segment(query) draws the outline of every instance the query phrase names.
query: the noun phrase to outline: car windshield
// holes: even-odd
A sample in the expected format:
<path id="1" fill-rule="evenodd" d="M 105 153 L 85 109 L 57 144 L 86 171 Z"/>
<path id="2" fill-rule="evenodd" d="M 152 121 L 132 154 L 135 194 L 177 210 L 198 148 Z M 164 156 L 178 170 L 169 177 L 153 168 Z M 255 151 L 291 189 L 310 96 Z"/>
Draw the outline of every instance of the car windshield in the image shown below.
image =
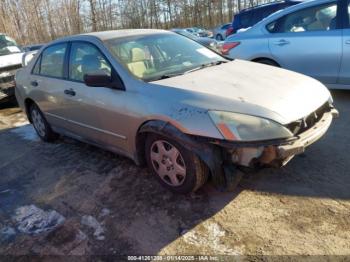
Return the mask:
<path id="1" fill-rule="evenodd" d="M 226 59 L 197 43 L 185 37 L 173 33 L 163 34 L 144 35 L 106 40 L 106 44 L 115 58 L 136 77 L 148 82 L 171 77 L 189 72 L 194 70 L 198 70 L 207 66 L 211 66 L 228 61 Z"/>
<path id="2" fill-rule="evenodd" d="M 21 51 L 14 40 L 9 37 L 5 35 L 0 35 L 0 56 L 8 55 L 11 54 L 16 53 L 20 53 Z"/>

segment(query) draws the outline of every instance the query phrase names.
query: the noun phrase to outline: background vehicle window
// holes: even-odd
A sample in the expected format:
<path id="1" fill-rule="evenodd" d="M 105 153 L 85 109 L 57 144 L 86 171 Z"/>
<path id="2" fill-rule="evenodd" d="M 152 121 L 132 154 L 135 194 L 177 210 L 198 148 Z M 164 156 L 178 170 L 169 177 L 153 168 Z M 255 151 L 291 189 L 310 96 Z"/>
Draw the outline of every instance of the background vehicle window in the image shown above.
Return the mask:
<path id="1" fill-rule="evenodd" d="M 231 24 L 227 24 L 221 27 L 223 28 L 220 29 L 225 30 L 229 28 Z"/>
<path id="2" fill-rule="evenodd" d="M 65 54 L 67 47 L 67 43 L 62 43 L 64 44 L 59 44 L 49 47 L 43 51 L 41 59 L 40 74 L 40 75 L 52 77 L 63 78 L 64 74 L 64 62 Z"/>
<path id="3" fill-rule="evenodd" d="M 251 12 L 248 13 L 240 15 L 240 23 L 241 27 L 246 28 L 251 26 Z"/>
<path id="4" fill-rule="evenodd" d="M 301 32 L 310 31 L 325 31 L 332 30 L 336 29 L 336 25 L 337 3 L 313 7 L 298 11 L 288 15 L 272 23 L 267 26 L 267 30 L 273 33 Z"/>
<path id="5" fill-rule="evenodd" d="M 88 43 L 78 43 L 73 43 L 71 49 L 69 69 L 69 79 L 77 81 L 83 82 L 85 73 L 86 74 L 107 75 L 111 77 L 111 67 L 109 63 L 105 59 L 101 52 L 93 45 Z"/>

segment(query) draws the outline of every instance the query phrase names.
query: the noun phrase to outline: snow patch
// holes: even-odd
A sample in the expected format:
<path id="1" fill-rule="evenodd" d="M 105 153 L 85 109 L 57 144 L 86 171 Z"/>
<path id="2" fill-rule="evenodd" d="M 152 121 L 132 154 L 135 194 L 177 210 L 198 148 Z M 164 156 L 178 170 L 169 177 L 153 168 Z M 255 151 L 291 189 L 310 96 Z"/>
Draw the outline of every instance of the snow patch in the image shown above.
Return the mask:
<path id="1" fill-rule="evenodd" d="M 103 240 L 105 239 L 104 232 L 105 234 L 104 229 L 100 223 L 94 217 L 90 215 L 86 215 L 82 217 L 81 222 L 82 224 L 87 226 L 93 229 L 94 231 L 94 237 L 98 240 Z"/>
<path id="2" fill-rule="evenodd" d="M 26 140 L 33 141 L 37 142 L 41 140 L 40 139 L 35 130 L 33 126 L 29 124 L 11 130 L 10 132 L 14 133 L 18 135 L 22 138 Z"/>
<path id="3" fill-rule="evenodd" d="M 45 211 L 39 208 L 34 205 L 22 206 L 24 207 L 17 208 L 14 218 L 16 222 L 18 231 L 27 234 L 37 234 L 50 231 L 63 224 L 65 219 L 62 215 L 57 212 L 53 210 Z"/>
<path id="4" fill-rule="evenodd" d="M 186 243 L 194 245 L 200 247 L 206 246 L 210 248 L 217 254 L 234 255 L 238 255 L 242 253 L 237 250 L 235 250 L 225 245 L 225 244 L 222 238 L 225 236 L 225 232 L 219 224 L 210 222 L 210 223 L 206 222 L 204 225 L 205 232 L 194 230 L 187 232 L 183 235 L 183 238 Z"/>

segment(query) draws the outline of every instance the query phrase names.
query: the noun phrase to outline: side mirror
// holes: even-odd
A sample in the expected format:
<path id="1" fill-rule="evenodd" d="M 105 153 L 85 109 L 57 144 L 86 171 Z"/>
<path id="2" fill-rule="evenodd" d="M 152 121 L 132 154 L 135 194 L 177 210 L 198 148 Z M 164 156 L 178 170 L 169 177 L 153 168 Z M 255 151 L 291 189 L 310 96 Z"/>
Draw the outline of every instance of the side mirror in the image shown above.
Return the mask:
<path id="1" fill-rule="evenodd" d="M 84 82 L 87 86 L 94 87 L 110 87 L 112 83 L 112 81 L 111 76 L 105 75 L 106 74 L 97 75 L 89 74 L 85 74 L 84 77 Z"/>

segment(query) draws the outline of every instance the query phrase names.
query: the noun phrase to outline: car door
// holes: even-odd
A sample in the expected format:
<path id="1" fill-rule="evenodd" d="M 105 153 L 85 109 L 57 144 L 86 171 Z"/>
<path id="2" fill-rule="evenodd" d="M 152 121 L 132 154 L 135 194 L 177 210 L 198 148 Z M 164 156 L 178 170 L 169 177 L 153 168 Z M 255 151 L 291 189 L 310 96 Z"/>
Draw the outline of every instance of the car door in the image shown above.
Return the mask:
<path id="1" fill-rule="evenodd" d="M 64 64 L 66 59 L 68 47 L 68 43 L 57 43 L 45 48 L 36 61 L 31 74 L 28 80 L 30 87 L 32 90 L 32 96 L 35 101 L 36 102 L 50 124 L 55 127 L 62 128 L 68 128 L 67 123 L 62 116 L 62 106 L 64 98 L 63 94 L 64 90 L 64 77 L 65 79 Z"/>
<path id="2" fill-rule="evenodd" d="M 336 83 L 338 77 L 342 53 L 342 31 L 339 27 L 338 17 L 339 11 L 337 7 L 337 2 L 333 2 L 326 4 L 318 5 L 293 12 L 269 24 L 266 29 L 270 32 L 269 39 L 269 47 L 273 58 L 284 68 L 311 76 L 327 84 L 332 84 Z"/>
<path id="3" fill-rule="evenodd" d="M 338 84 L 345 85 L 350 85 L 350 22 L 349 24 L 350 18 L 350 0 L 346 0 L 342 3 L 344 4 L 343 23 L 344 27 L 343 32 L 343 40 L 342 38 L 343 53 L 341 66 L 338 80 Z"/>
<path id="4" fill-rule="evenodd" d="M 70 127 L 70 131 L 76 135 L 95 143 L 108 147 L 112 150 L 124 151 L 126 147 L 127 133 L 127 128 L 120 123 L 127 123 L 127 116 L 123 113 L 123 109 L 129 98 L 124 90 L 105 87 L 93 87 L 87 86 L 84 82 L 84 75 L 107 75 L 112 79 L 118 77 L 116 73 L 109 62 L 97 46 L 91 43 L 79 41 L 71 43 L 69 59 L 69 63 L 68 78 L 66 82 L 63 117 L 68 120 Z"/>

